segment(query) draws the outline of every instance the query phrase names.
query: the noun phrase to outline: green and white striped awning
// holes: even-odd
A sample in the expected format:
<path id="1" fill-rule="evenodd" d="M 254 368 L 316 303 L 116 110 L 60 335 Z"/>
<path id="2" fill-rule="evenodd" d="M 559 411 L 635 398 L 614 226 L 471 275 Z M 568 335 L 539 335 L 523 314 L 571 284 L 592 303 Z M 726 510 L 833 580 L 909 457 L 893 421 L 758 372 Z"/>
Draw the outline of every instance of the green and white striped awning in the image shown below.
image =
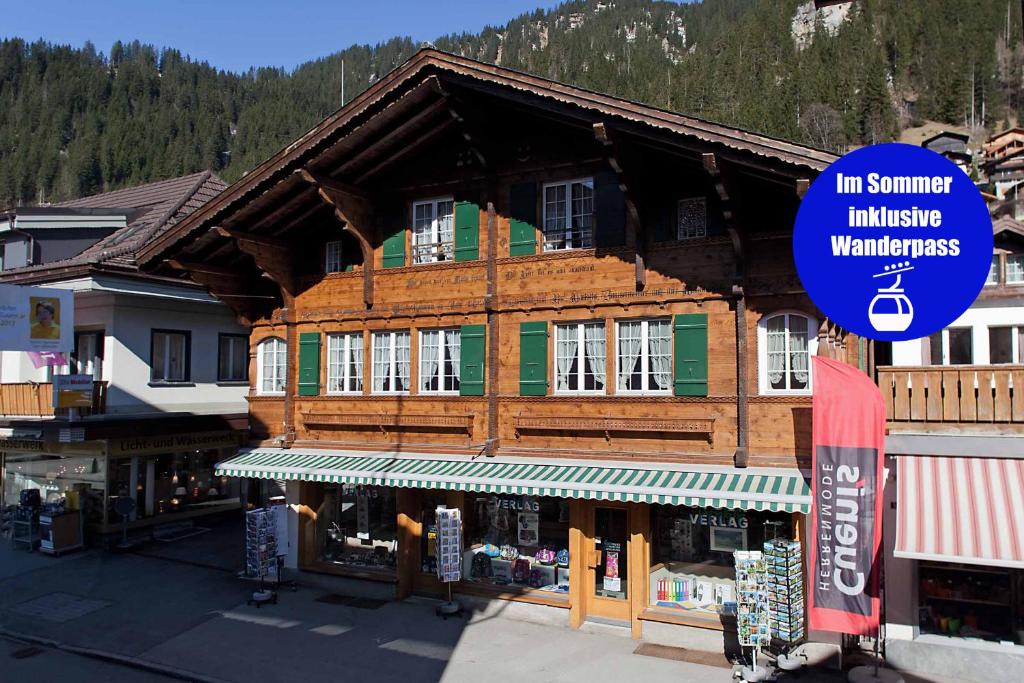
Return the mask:
<path id="1" fill-rule="evenodd" d="M 663 463 L 631 463 L 532 458 L 449 456 L 426 454 L 261 448 L 241 451 L 233 457 L 216 465 L 216 475 L 226 476 L 465 491 L 739 509 L 781 511 L 807 513 L 811 507 L 809 486 L 798 470 L 686 466 Z"/>

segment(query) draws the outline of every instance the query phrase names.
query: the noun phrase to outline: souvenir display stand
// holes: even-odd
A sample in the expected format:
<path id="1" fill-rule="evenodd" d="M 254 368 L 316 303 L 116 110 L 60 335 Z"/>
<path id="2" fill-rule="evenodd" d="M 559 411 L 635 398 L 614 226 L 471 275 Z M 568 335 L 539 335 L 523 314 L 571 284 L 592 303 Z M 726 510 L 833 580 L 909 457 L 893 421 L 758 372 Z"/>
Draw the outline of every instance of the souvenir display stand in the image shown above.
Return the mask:
<path id="1" fill-rule="evenodd" d="M 761 551 L 735 551 L 734 555 L 736 572 L 737 606 L 737 627 L 739 644 L 744 648 L 750 648 L 752 657 L 752 666 L 742 668 L 743 679 L 750 682 L 766 680 L 770 671 L 766 668 L 758 666 L 759 654 L 771 644 L 771 623 L 768 594 L 768 578 L 764 556 Z"/>
<path id="2" fill-rule="evenodd" d="M 772 636 L 782 649 L 778 661 L 780 668 L 790 669 L 801 661 L 788 656 L 794 646 L 804 639 L 804 590 L 801 546 L 799 542 L 781 538 L 777 538 L 763 543 L 764 559 L 766 568 Z"/>
<path id="3" fill-rule="evenodd" d="M 436 530 L 437 577 L 448 586 L 448 601 L 437 607 L 437 615 L 445 617 L 462 614 L 462 606 L 452 598 L 452 583 L 461 580 L 462 564 L 462 528 L 461 511 L 457 508 L 449 508 L 440 506 L 435 510 Z"/>
<path id="4" fill-rule="evenodd" d="M 277 592 L 266 587 L 265 580 L 268 574 L 277 574 L 278 558 L 278 528 L 275 511 L 271 508 L 263 508 L 246 512 L 246 571 L 248 575 L 259 577 L 259 587 L 247 602 L 258 606 L 270 602 L 277 603 Z"/>

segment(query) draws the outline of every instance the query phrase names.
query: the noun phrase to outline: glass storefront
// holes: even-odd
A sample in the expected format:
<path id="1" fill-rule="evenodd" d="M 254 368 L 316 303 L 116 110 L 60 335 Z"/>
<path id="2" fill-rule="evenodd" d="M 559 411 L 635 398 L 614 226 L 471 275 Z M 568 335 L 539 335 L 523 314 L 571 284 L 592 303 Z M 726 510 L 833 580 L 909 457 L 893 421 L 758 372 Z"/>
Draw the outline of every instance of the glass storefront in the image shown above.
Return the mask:
<path id="1" fill-rule="evenodd" d="M 649 580 L 649 604 L 654 607 L 675 609 L 711 616 L 730 611 L 730 605 L 735 603 L 735 562 L 733 553 L 737 550 L 761 550 L 764 541 L 776 538 L 792 538 L 792 520 L 789 514 L 660 505 L 651 507 L 651 568 Z"/>
<path id="2" fill-rule="evenodd" d="M 121 523 L 121 518 L 114 510 L 114 501 L 121 496 L 135 496 L 136 506 L 131 520 L 144 519 L 166 514 L 215 508 L 240 504 L 240 480 L 236 478 L 218 477 L 214 475 L 214 466 L 230 452 L 219 449 L 208 449 L 187 452 L 159 454 L 112 459 L 110 465 L 110 490 L 108 498 L 108 519 L 111 524 Z"/>
<path id="3" fill-rule="evenodd" d="M 919 625 L 922 633 L 930 633 L 975 640 L 1006 641 L 1024 644 L 1024 571 L 996 567 L 920 561 L 919 566 Z"/>
<path id="4" fill-rule="evenodd" d="M 39 489 L 43 502 L 56 502 L 72 491 L 77 495 L 87 523 L 102 523 L 104 494 L 106 477 L 106 458 L 102 455 L 63 456 L 53 454 L 8 452 L 5 459 L 4 499 L 8 505 L 18 504 L 21 491 L 25 489 Z"/>
<path id="5" fill-rule="evenodd" d="M 539 590 L 551 593 L 568 593 L 569 577 L 569 501 L 565 499 L 507 495 L 467 494 L 463 510 L 464 542 L 463 580 L 481 585 L 517 590 Z"/>
<path id="6" fill-rule="evenodd" d="M 317 559 L 325 563 L 356 568 L 393 571 L 396 565 L 398 541 L 396 489 L 376 486 L 325 484 L 323 488 L 323 500 L 316 512 Z"/>

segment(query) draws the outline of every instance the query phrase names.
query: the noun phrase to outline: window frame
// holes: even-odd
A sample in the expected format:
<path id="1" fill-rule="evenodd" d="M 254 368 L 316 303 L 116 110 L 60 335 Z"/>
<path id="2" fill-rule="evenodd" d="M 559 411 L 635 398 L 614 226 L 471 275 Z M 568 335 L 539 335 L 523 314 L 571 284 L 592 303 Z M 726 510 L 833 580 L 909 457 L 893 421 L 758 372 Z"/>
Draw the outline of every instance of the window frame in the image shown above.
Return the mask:
<path id="1" fill-rule="evenodd" d="M 382 389 L 378 390 L 375 388 L 377 376 L 376 371 L 376 350 L 379 336 L 387 335 L 391 338 L 388 364 L 389 373 L 386 379 L 392 380 L 392 384 L 396 384 L 398 379 L 397 342 L 398 336 L 404 334 L 409 340 L 410 348 L 409 373 L 408 380 L 411 387 L 413 379 L 411 349 L 411 332 L 408 328 L 399 330 L 377 330 L 371 331 L 371 351 L 370 394 L 375 395 L 406 395 L 410 393 L 410 388 L 400 389 Z"/>
<path id="2" fill-rule="evenodd" d="M 560 181 L 543 183 L 541 187 L 540 199 L 541 205 L 541 253 L 565 251 L 593 248 L 594 242 L 596 213 L 595 208 L 596 198 L 594 176 L 573 178 Z M 549 188 L 558 187 L 565 187 L 564 205 L 566 222 L 563 228 L 563 244 L 569 245 L 574 234 L 572 227 L 572 185 L 577 184 L 589 184 L 591 195 L 589 238 L 589 244 L 585 244 L 556 247 L 549 247 L 547 226 L 548 220 L 548 211 L 547 192 Z M 581 236 L 582 243 L 588 241 Z"/>
<path id="3" fill-rule="evenodd" d="M 344 249 L 343 240 L 330 240 L 325 243 L 324 248 L 324 270 L 325 274 L 331 274 L 343 272 L 345 268 L 344 259 Z M 336 253 L 333 251 L 336 246 Z"/>
<path id="4" fill-rule="evenodd" d="M 605 320 L 585 320 L 560 323 L 554 323 L 552 339 L 552 387 L 554 395 L 604 395 L 607 391 L 609 383 L 606 370 L 604 386 L 599 389 L 585 389 L 586 371 L 585 331 L 587 326 L 601 326 L 605 340 L 605 368 L 607 368 L 608 343 L 607 338 L 607 326 Z M 577 389 L 558 389 L 558 354 L 559 332 L 560 328 L 569 328 L 574 326 L 577 330 L 577 353 L 576 357 L 577 367 Z"/>
<path id="5" fill-rule="evenodd" d="M 270 336 L 262 339 L 256 344 L 257 356 L 257 363 L 256 394 L 264 396 L 284 396 L 287 390 L 287 374 L 288 346 L 285 339 L 275 336 Z M 283 347 L 284 363 L 281 369 L 281 376 L 273 378 L 281 380 L 283 389 L 278 389 L 268 390 L 264 389 L 264 382 L 266 378 L 264 368 L 264 356 L 271 342 L 275 343 Z M 281 352 L 274 350 L 275 355 Z M 274 368 L 278 367 L 275 362 Z"/>
<path id="6" fill-rule="evenodd" d="M 1022 358 L 1022 342 L 1021 337 L 1024 330 L 1024 325 L 1012 324 L 996 324 L 986 326 L 988 337 L 988 364 L 1004 366 L 1011 365 L 1019 365 L 1024 364 L 1024 358 Z M 998 362 L 992 359 L 992 333 L 996 330 L 1009 330 L 1010 336 L 1010 352 L 1011 360 L 1006 362 Z"/>
<path id="7" fill-rule="evenodd" d="M 327 334 L 327 387 L 326 391 L 327 395 L 344 395 L 363 394 L 365 387 L 365 339 L 362 331 L 351 331 L 349 332 L 333 332 Z M 342 372 L 340 378 L 334 376 L 333 369 L 336 365 L 333 360 L 333 343 L 337 340 L 345 340 L 341 363 Z M 358 375 L 352 375 L 352 359 L 353 339 L 363 350 L 363 356 L 358 369 Z M 332 389 L 333 380 L 340 380 L 341 389 Z M 358 385 L 355 389 L 347 388 L 353 379 Z"/>
<path id="8" fill-rule="evenodd" d="M 708 237 L 708 201 L 706 196 L 683 197 L 676 200 L 676 241 L 687 241 L 700 239 L 704 239 Z M 693 235 L 681 235 L 682 228 L 680 220 L 680 213 L 684 202 L 694 202 L 699 201 L 703 206 L 703 218 L 702 233 Z"/>
<path id="9" fill-rule="evenodd" d="M 218 383 L 248 383 L 249 377 L 249 335 L 237 333 L 218 333 L 217 380 Z M 230 348 L 240 340 L 244 345 L 244 350 L 242 366 L 242 377 L 225 377 L 221 376 L 222 358 L 221 354 L 222 348 L 222 342 L 226 339 L 231 340 Z"/>
<path id="10" fill-rule="evenodd" d="M 444 352 L 448 349 L 445 332 L 459 332 L 459 349 L 461 362 L 461 327 L 442 327 L 440 328 L 426 328 L 418 330 L 417 381 L 417 393 L 435 395 L 459 395 L 461 383 L 461 374 L 453 376 L 454 380 L 460 384 L 453 389 L 443 389 L 444 379 L 443 366 Z M 438 352 L 439 350 L 438 381 L 439 389 L 423 389 L 424 383 L 422 355 L 424 333 L 439 332 L 439 337 Z"/>
<path id="11" fill-rule="evenodd" d="M 651 317 L 615 320 L 615 336 L 613 341 L 615 356 L 615 393 L 619 395 L 635 396 L 650 395 L 671 395 L 673 390 L 675 359 L 673 339 L 672 317 Z M 641 322 L 641 353 L 639 358 L 641 365 L 641 370 L 643 389 L 618 389 L 618 379 L 620 375 L 620 365 L 621 361 L 618 343 L 621 337 L 621 325 Z M 669 354 L 670 363 L 667 388 L 650 388 L 652 371 L 648 370 L 649 360 L 649 324 L 653 321 L 666 323 L 668 330 L 670 347 Z"/>
<path id="12" fill-rule="evenodd" d="M 1003 268 L 1003 276 L 1004 284 L 1017 286 L 1018 285 L 1024 285 L 1024 253 L 1007 253 L 1005 256 L 1005 264 Z M 1010 279 L 1010 264 L 1012 259 L 1016 259 L 1020 261 L 1020 269 L 1021 277 L 1018 279 Z"/>
<path id="13" fill-rule="evenodd" d="M 1001 280 L 1001 273 L 1002 269 L 1001 264 L 1001 255 L 995 252 L 992 257 L 992 262 L 990 266 L 989 275 L 986 279 L 984 286 L 990 287 L 999 285 Z M 992 274 L 993 266 L 995 271 L 995 276 L 994 280 L 989 280 Z"/>
<path id="14" fill-rule="evenodd" d="M 149 384 L 154 385 L 179 385 L 191 383 L 191 331 L 187 330 L 159 328 L 151 328 L 150 345 L 150 373 Z M 169 359 L 170 346 L 165 343 L 164 363 L 163 372 L 165 377 L 161 379 L 155 378 L 155 352 L 157 335 L 181 335 L 184 340 L 183 379 L 166 379 Z"/>
<path id="15" fill-rule="evenodd" d="M 70 374 L 91 374 L 95 381 L 102 381 L 104 360 L 105 329 L 83 329 L 74 331 L 74 348 L 67 365 Z M 80 358 L 81 338 L 86 336 L 93 337 L 95 341 L 94 354 L 86 361 L 94 364 L 93 372 L 84 372 L 82 365 L 82 359 Z"/>
<path id="16" fill-rule="evenodd" d="M 807 396 L 812 394 L 814 382 L 812 358 L 817 354 L 818 342 L 818 321 L 812 316 L 801 311 L 785 309 L 773 312 L 763 316 L 758 322 L 758 339 L 757 358 L 759 391 L 759 395 L 794 396 Z M 786 316 L 787 320 L 785 324 L 786 334 L 786 344 L 785 351 L 787 363 L 786 376 L 790 372 L 789 367 L 790 357 L 789 340 L 790 334 L 789 330 L 788 317 L 797 316 L 804 318 L 807 323 L 807 333 L 808 375 L 807 387 L 800 389 L 776 389 L 772 387 L 768 377 L 768 321 L 779 316 Z"/>
<path id="17" fill-rule="evenodd" d="M 410 235 L 411 265 L 424 265 L 454 261 L 455 235 L 455 201 L 453 196 L 449 195 L 411 201 L 411 224 Z M 431 205 L 432 211 L 430 226 L 432 241 L 417 245 L 417 218 L 416 214 L 417 206 Z M 440 222 L 438 216 L 438 206 L 442 203 L 451 203 L 451 243 L 440 241 L 441 231 Z M 433 249 L 429 260 L 419 260 L 418 246 L 429 246 Z M 449 245 L 449 250 L 445 251 L 445 245 Z M 443 254 L 444 258 L 440 258 Z"/>

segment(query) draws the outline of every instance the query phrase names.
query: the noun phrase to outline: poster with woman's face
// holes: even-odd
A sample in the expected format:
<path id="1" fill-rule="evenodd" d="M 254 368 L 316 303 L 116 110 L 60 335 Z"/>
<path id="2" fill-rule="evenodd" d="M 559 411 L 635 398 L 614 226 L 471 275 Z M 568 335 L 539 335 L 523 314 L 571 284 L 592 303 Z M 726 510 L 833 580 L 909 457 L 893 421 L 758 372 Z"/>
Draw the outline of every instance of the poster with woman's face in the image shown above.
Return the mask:
<path id="1" fill-rule="evenodd" d="M 51 299 L 46 297 L 32 296 L 29 301 L 30 305 L 30 339 L 60 339 L 60 299 Z"/>
<path id="2" fill-rule="evenodd" d="M 74 293 L 68 290 L 4 284 L 0 284 L 0 349 L 13 351 L 46 352 L 66 352 L 72 350 L 74 337 Z"/>

